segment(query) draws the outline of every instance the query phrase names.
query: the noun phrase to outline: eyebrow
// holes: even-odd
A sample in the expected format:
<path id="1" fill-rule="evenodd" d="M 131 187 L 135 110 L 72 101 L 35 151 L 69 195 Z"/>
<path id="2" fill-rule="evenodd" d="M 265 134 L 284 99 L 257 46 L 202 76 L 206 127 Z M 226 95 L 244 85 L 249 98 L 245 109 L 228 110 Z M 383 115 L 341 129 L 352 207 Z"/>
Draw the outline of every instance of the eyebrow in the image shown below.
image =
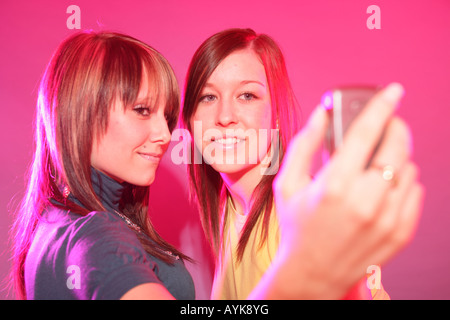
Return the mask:
<path id="1" fill-rule="evenodd" d="M 255 80 L 243 80 L 245 81 L 241 81 L 241 84 L 255 83 L 260 85 L 264 87 L 264 88 L 266 87 L 262 82 Z"/>
<path id="2" fill-rule="evenodd" d="M 256 80 L 244 80 L 240 82 L 239 85 L 243 85 L 247 84 L 254 83 L 258 84 L 265 88 L 267 87 L 261 82 Z M 207 87 L 215 87 L 215 85 L 209 82 L 208 82 L 204 85 L 205 89 Z"/>

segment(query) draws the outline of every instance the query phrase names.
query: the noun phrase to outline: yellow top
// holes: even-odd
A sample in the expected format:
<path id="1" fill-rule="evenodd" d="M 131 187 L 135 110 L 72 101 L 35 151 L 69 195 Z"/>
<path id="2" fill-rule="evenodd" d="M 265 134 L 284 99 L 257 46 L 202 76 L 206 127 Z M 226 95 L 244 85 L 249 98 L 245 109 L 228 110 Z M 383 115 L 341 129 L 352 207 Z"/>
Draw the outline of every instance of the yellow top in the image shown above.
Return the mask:
<path id="1" fill-rule="evenodd" d="M 228 220 L 224 232 L 224 242 L 218 258 L 212 290 L 212 298 L 215 299 L 239 300 L 248 298 L 247 297 L 257 284 L 275 256 L 279 241 L 277 216 L 272 211 L 268 234 L 270 236 L 261 249 L 259 249 L 259 242 L 263 219 L 259 219 L 250 236 L 241 261 L 237 264 L 237 247 L 241 232 L 245 224 L 247 216 L 241 215 L 234 210 L 229 210 Z"/>
<path id="2" fill-rule="evenodd" d="M 224 230 L 224 242 L 218 258 L 218 262 L 216 267 L 211 296 L 212 299 L 235 300 L 245 300 L 258 283 L 266 270 L 275 256 L 279 241 L 279 232 L 277 218 L 273 208 L 269 225 L 268 238 L 263 246 L 259 248 L 259 237 L 263 219 L 259 219 L 250 236 L 241 261 L 237 264 L 237 255 L 236 250 L 239 240 L 240 234 L 245 224 L 247 216 L 241 215 L 232 210 L 229 210 L 228 220 Z M 371 289 L 372 299 L 380 300 L 391 299 L 382 286 L 381 289 Z"/>

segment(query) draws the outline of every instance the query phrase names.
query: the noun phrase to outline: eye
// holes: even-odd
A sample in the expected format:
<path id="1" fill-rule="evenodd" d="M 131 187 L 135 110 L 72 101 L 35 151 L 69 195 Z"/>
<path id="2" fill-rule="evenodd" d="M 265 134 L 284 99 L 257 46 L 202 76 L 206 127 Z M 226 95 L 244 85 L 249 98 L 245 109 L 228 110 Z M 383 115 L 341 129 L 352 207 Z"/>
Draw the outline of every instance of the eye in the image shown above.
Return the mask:
<path id="1" fill-rule="evenodd" d="M 201 96 L 199 100 L 200 103 L 207 103 L 212 102 L 216 100 L 216 96 L 215 96 L 211 94 L 206 94 L 202 96 Z"/>
<path id="2" fill-rule="evenodd" d="M 238 98 L 238 99 L 242 100 L 249 101 L 256 99 L 257 97 L 256 95 L 250 92 L 245 92 L 241 94 Z"/>
<path id="3" fill-rule="evenodd" d="M 140 104 L 142 105 L 137 105 L 133 107 L 133 111 L 142 116 L 149 116 L 151 113 L 151 109 L 145 105 L 144 105 Z"/>

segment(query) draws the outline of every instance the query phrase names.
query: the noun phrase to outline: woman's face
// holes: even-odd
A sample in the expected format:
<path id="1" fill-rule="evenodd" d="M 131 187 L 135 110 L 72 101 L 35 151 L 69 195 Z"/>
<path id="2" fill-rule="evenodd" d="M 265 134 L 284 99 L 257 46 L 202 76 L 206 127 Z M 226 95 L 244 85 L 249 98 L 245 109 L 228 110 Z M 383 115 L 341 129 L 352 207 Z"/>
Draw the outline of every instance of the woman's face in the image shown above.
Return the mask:
<path id="1" fill-rule="evenodd" d="M 149 186 L 154 180 L 156 170 L 163 155 L 167 149 L 171 136 L 165 117 L 165 99 L 159 99 L 159 105 L 154 106 L 154 100 L 147 96 L 148 92 L 148 79 L 144 75 L 137 101 L 134 105 L 124 106 L 120 99 L 116 100 L 110 111 L 108 127 L 105 133 L 99 140 L 94 139 L 91 157 L 91 166 L 120 182 L 127 182 L 139 186 Z M 146 104 L 150 101 L 150 105 Z"/>
<path id="2" fill-rule="evenodd" d="M 224 59 L 210 76 L 202 90 L 196 111 L 191 120 L 190 124 L 194 134 L 194 140 L 198 149 L 202 151 L 203 159 L 217 171 L 223 173 L 235 173 L 245 171 L 260 164 L 270 146 L 271 134 L 271 105 L 270 94 L 264 67 L 259 58 L 253 50 L 247 49 L 234 52 Z"/>

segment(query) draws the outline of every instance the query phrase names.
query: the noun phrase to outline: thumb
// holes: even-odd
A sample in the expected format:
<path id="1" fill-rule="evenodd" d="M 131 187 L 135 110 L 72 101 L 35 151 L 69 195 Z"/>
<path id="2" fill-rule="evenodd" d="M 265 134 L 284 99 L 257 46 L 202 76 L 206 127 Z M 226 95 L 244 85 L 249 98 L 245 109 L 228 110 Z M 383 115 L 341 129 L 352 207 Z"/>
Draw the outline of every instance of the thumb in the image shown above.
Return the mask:
<path id="1" fill-rule="evenodd" d="M 313 112 L 306 125 L 290 142 L 285 155 L 283 161 L 280 171 L 275 181 L 276 187 L 282 189 L 284 198 L 289 197 L 294 192 L 303 187 L 310 182 L 310 172 L 314 159 L 315 155 L 321 146 L 326 133 L 328 122 L 326 111 L 320 104 Z"/>

